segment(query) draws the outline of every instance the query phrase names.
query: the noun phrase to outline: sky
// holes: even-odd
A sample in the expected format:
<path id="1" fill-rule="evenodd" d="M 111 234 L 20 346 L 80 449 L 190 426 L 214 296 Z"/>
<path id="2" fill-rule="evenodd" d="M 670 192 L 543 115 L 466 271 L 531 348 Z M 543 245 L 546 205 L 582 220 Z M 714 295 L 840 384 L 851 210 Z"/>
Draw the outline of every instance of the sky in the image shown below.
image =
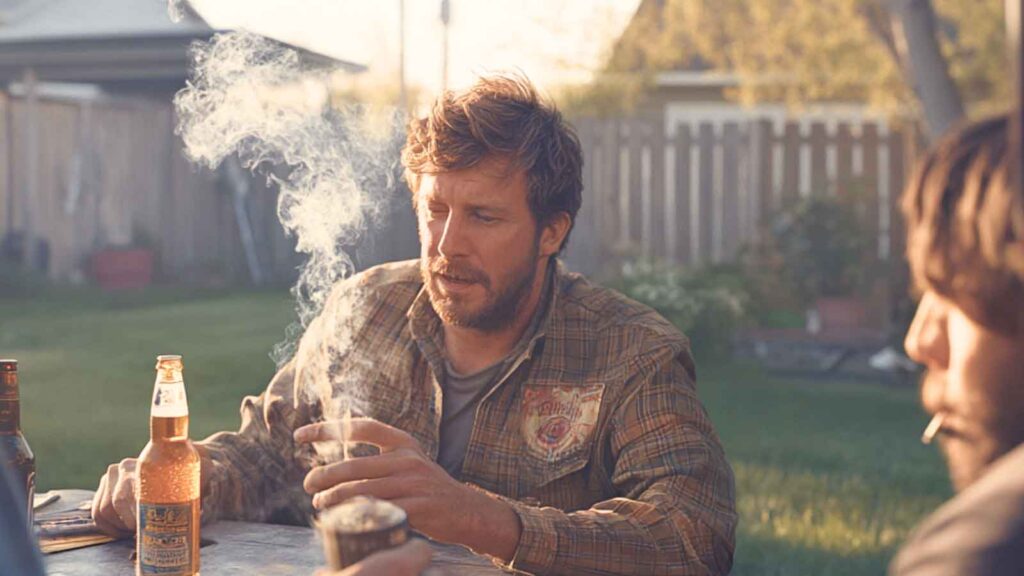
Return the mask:
<path id="1" fill-rule="evenodd" d="M 537 84 L 548 91 L 560 84 L 586 81 L 594 69 L 599 66 L 636 9 L 640 0 L 450 0 L 449 53 L 449 88 L 469 85 L 479 73 L 517 68 L 525 73 Z M 340 58 L 366 64 L 375 80 L 399 82 L 399 0 L 192 0 L 193 7 L 215 28 L 242 28 Z M 421 87 L 428 95 L 436 94 L 442 84 L 443 27 L 440 20 L 441 0 L 405 0 L 406 83 Z"/>

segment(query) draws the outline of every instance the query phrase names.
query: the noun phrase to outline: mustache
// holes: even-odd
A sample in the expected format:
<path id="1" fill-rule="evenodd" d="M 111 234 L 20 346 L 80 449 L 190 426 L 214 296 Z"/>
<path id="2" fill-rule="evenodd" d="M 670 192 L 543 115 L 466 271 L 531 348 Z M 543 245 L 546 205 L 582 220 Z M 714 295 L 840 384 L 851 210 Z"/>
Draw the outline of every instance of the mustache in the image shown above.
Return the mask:
<path id="1" fill-rule="evenodd" d="M 482 271 L 474 267 L 464 264 L 453 262 L 444 258 L 437 258 L 429 261 L 427 268 L 432 276 L 440 275 L 467 282 L 472 282 L 481 284 L 485 286 L 489 286 L 489 280 L 486 274 Z"/>

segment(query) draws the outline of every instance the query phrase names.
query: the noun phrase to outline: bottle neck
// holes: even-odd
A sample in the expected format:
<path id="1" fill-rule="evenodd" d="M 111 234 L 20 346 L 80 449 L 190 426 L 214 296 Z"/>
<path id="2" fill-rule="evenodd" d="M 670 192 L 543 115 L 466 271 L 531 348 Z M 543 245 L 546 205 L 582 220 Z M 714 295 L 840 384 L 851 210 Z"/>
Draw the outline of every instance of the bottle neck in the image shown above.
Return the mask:
<path id="1" fill-rule="evenodd" d="M 179 370 L 158 370 L 151 407 L 150 430 L 151 441 L 180 441 L 188 438 L 188 406 L 184 384 Z"/>
<path id="2" fill-rule="evenodd" d="M 189 423 L 189 417 L 187 415 L 178 417 L 167 417 L 151 416 L 150 421 L 150 439 L 153 441 L 182 441 L 188 439 Z"/>
<path id="3" fill-rule="evenodd" d="M 20 430 L 20 405 L 19 388 L 17 372 L 0 372 L 0 435 L 9 435 L 18 433 Z"/>

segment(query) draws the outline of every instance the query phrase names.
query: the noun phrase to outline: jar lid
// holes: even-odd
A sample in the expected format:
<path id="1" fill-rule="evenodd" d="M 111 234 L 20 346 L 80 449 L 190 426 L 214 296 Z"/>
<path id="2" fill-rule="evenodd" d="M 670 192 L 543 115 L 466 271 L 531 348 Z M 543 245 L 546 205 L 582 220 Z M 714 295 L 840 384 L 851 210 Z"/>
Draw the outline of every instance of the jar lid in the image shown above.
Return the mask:
<path id="1" fill-rule="evenodd" d="M 17 372 L 18 361 L 14 359 L 0 359 L 0 372 Z"/>

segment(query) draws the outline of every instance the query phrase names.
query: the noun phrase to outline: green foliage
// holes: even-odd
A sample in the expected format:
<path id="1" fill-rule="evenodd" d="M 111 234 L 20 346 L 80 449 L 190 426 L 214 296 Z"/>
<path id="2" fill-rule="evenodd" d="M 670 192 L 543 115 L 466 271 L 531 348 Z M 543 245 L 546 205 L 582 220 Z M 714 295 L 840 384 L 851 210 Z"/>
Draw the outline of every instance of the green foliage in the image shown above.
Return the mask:
<path id="1" fill-rule="evenodd" d="M 819 297 L 832 297 L 851 296 L 862 286 L 865 254 L 868 245 L 855 204 L 841 201 L 835 197 L 819 195 L 803 199 L 781 214 L 773 226 L 770 240 L 781 257 L 784 277 L 803 301 L 812 302 Z"/>
<path id="2" fill-rule="evenodd" d="M 729 356 L 736 331 L 748 318 L 750 299 L 743 277 L 732 268 L 710 268 L 694 272 L 647 263 L 624 265 L 620 278 L 613 284 L 624 294 L 653 308 L 682 331 L 690 338 L 694 353 L 699 358 L 719 358 Z"/>
<path id="3" fill-rule="evenodd" d="M 632 75 L 602 73 L 597 75 L 592 82 L 581 85 L 563 85 L 553 95 L 560 109 L 572 117 L 595 117 L 599 118 L 633 113 L 647 85 L 644 78 Z"/>
<path id="4" fill-rule="evenodd" d="M 626 35 L 610 65 L 614 69 L 638 72 L 679 68 L 707 68 L 734 72 L 740 76 L 741 87 L 732 96 L 741 101 L 783 101 L 795 107 L 822 101 L 864 101 L 892 113 L 914 107 L 913 92 L 897 59 L 892 20 L 882 0 L 665 0 L 662 10 L 646 10 L 635 18 L 632 28 L 640 32 Z M 933 0 L 939 23 L 940 42 L 952 75 L 969 107 L 983 110 L 1004 102 L 1009 92 L 1002 0 Z"/>

